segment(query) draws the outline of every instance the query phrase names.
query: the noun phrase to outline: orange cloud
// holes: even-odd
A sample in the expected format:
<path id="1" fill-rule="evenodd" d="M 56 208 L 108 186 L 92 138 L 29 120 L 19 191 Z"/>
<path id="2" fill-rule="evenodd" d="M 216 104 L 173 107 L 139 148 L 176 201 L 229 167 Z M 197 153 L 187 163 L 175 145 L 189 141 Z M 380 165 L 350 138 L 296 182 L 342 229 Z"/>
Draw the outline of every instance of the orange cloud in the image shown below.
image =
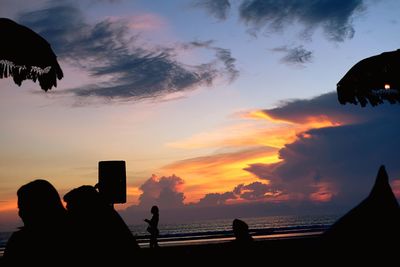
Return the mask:
<path id="1" fill-rule="evenodd" d="M 185 177 L 185 186 L 186 202 L 196 202 L 206 194 L 212 192 L 224 192 L 229 191 L 240 183 L 251 183 L 259 180 L 256 176 L 244 170 L 247 167 L 251 164 L 259 162 L 273 163 L 279 161 L 277 153 L 277 149 L 265 147 L 256 148 L 230 153 L 219 154 L 189 159 L 176 162 L 162 168 L 161 171 L 165 173 L 175 173 L 182 177 Z"/>
<path id="2" fill-rule="evenodd" d="M 124 205 L 138 205 L 139 203 L 139 196 L 140 196 L 142 192 L 139 188 L 140 187 L 134 186 L 127 186 L 127 203 Z"/>
<path id="3" fill-rule="evenodd" d="M 275 123 L 294 124 L 294 123 L 288 120 L 278 119 L 271 116 L 267 113 L 262 110 L 252 110 L 254 111 L 250 111 L 241 113 L 241 117 L 243 118 L 252 119 L 258 119 L 267 120 Z"/>
<path id="4" fill-rule="evenodd" d="M 261 145 L 281 148 L 286 144 L 294 142 L 298 135 L 310 129 L 315 129 L 319 128 L 340 126 L 341 125 L 336 119 L 332 119 L 325 115 L 311 116 L 307 116 L 297 123 L 287 120 L 278 119 L 270 116 L 267 112 L 260 110 L 251 111 L 238 113 L 238 118 L 247 120 L 246 123 L 240 123 L 212 131 L 205 132 L 196 134 L 188 138 L 181 140 L 167 143 L 166 145 L 169 147 L 185 149 L 195 149 L 215 147 L 234 147 L 257 146 Z"/>

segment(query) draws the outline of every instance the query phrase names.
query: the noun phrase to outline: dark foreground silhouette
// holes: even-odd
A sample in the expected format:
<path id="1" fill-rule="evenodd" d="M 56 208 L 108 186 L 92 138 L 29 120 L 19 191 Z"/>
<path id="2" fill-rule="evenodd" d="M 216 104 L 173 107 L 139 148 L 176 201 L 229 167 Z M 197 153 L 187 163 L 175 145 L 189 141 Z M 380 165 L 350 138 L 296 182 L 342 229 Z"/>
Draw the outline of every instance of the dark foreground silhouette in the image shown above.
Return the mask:
<path id="1" fill-rule="evenodd" d="M 68 228 L 66 211 L 63 206 L 59 195 L 56 189 L 46 180 L 39 179 L 28 183 L 20 187 L 17 192 L 19 214 L 24 224 L 20 229 L 12 234 L 6 246 L 4 254 L 3 261 L 6 266 L 53 266 L 62 261 L 67 264 L 70 258 L 68 251 L 71 247 L 70 233 Z"/>
<path id="2" fill-rule="evenodd" d="M 148 260 L 161 262 L 166 265 L 187 265 L 210 264 L 235 265 L 242 264 L 246 266 L 263 263 L 269 264 L 276 263 L 283 265 L 291 264 L 313 266 L 320 266 L 336 264 L 342 266 L 354 263 L 359 266 L 377 259 L 384 267 L 386 263 L 397 262 L 398 243 L 400 239 L 400 208 L 391 188 L 385 168 L 381 165 L 374 185 L 369 195 L 359 204 L 338 220 L 322 235 L 318 235 L 262 240 L 252 240 L 248 226 L 244 221 L 235 219 L 232 224 L 233 233 L 235 238 L 230 242 L 202 244 L 202 245 L 162 246 L 158 249 L 142 249 L 138 250 L 137 243 L 132 241 L 131 234 L 127 234 L 127 227 L 120 217 L 112 215 L 115 211 L 109 205 L 104 206 L 98 198 L 98 192 L 92 187 L 84 186 L 73 190 L 64 197 L 68 204 L 70 222 L 73 226 L 74 245 L 69 247 L 69 254 L 77 263 L 89 266 L 101 265 L 107 262 L 117 266 L 125 262 L 138 263 L 142 260 Z M 40 239 L 43 233 L 30 240 L 30 235 L 25 236 L 21 244 L 18 235 L 25 235 L 23 231 L 15 233 L 8 244 L 5 258 L 16 259 L 15 255 L 24 255 L 31 258 L 32 262 L 44 256 L 45 263 L 51 263 L 51 259 L 72 259 L 65 256 L 63 249 L 69 243 L 64 231 L 58 232 L 59 228 L 55 226 L 54 236 L 47 234 L 48 229 L 53 229 L 52 225 L 64 225 L 65 211 L 57 208 L 58 212 L 37 212 L 42 216 L 33 216 L 37 218 L 46 217 L 47 226 L 44 230 L 44 238 Z M 29 223 L 21 209 L 23 201 L 21 201 L 20 212 L 25 224 L 23 230 L 28 229 Z M 40 199 L 51 199 L 55 198 L 57 203 L 57 193 L 54 189 L 56 197 L 34 196 Z M 56 216 L 41 215 L 50 214 L 61 214 L 60 219 Z M 84 256 L 83 260 L 78 260 L 74 255 Z M 49 242 L 53 242 L 58 246 L 49 246 Z M 23 247 L 16 250 L 18 242 Z M 34 266 L 42 266 L 47 264 L 40 264 Z"/>
<path id="3" fill-rule="evenodd" d="M 368 197 L 337 221 L 326 231 L 322 237 L 325 251 L 324 254 L 336 257 L 346 257 L 366 259 L 384 256 L 381 260 L 393 257 L 398 254 L 393 252 L 398 249 L 397 245 L 400 240 L 400 208 L 395 196 L 390 186 L 388 176 L 384 166 L 380 166 L 375 183 Z"/>
<path id="4" fill-rule="evenodd" d="M 287 238 L 249 241 L 247 224 L 241 220 L 234 221 L 233 226 L 235 239 L 231 242 L 212 244 L 166 247 L 156 251 L 144 251 L 145 254 L 156 255 L 165 261 L 174 262 L 179 258 L 179 262 L 194 262 L 203 264 L 242 265 L 246 266 L 272 263 L 281 265 L 294 264 L 298 266 L 316 266 L 333 265 L 344 266 L 355 263 L 355 266 L 361 266 L 377 260 L 384 266 L 397 262 L 398 248 L 398 243 L 400 239 L 400 212 L 399 205 L 390 186 L 385 168 L 381 165 L 374 185 L 368 197 L 352 209 L 330 227 L 326 232 L 321 235 L 303 236 Z M 238 240 L 248 240 L 243 242 Z M 238 243 L 243 244 L 238 247 Z"/>
<path id="5" fill-rule="evenodd" d="M 122 263 L 129 262 L 138 258 L 139 245 L 128 227 L 114 208 L 104 200 L 99 192 L 93 186 L 85 185 L 74 189 L 69 192 L 64 196 L 64 200 L 67 204 L 68 217 L 75 239 L 74 247 L 72 248 L 75 252 L 76 256 L 82 264 L 104 264 L 105 262 Z"/>
<path id="6" fill-rule="evenodd" d="M 234 219 L 232 225 L 232 227 L 233 233 L 235 237 L 235 241 L 234 242 L 240 246 L 245 246 L 252 245 L 253 239 L 249 232 L 249 227 L 246 222 L 243 221 L 239 219 Z"/>

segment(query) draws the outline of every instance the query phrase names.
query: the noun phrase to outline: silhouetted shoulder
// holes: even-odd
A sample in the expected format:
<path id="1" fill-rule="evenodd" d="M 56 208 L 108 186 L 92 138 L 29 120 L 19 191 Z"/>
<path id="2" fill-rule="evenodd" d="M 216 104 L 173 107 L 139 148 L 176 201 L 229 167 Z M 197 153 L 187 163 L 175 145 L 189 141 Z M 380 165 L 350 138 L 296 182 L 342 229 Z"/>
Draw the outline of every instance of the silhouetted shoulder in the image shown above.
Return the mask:
<path id="1" fill-rule="evenodd" d="M 88 185 L 84 185 L 72 190 L 65 195 L 64 199 L 67 204 L 68 215 L 70 222 L 73 227 L 76 241 L 76 249 L 80 259 L 86 263 L 95 264 L 101 264 L 105 262 L 121 263 L 135 259 L 138 255 L 136 253 L 140 247 L 132 233 L 122 218 L 114 208 L 104 200 L 95 187 Z"/>

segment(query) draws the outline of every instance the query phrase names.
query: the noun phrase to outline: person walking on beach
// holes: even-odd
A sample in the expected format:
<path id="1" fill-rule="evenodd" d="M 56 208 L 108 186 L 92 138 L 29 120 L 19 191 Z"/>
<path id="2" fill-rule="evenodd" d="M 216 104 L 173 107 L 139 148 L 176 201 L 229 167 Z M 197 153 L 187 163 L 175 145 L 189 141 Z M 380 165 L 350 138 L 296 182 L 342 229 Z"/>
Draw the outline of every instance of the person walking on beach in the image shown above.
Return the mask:
<path id="1" fill-rule="evenodd" d="M 70 243 L 66 212 L 59 195 L 54 186 L 46 180 L 41 179 L 37 179 L 20 187 L 17 192 L 18 202 L 18 213 L 24 225 L 17 231 L 13 233 L 7 242 L 3 257 L 5 266 L 53 266 L 61 262 L 65 263 L 69 258 L 72 241 Z"/>
<path id="2" fill-rule="evenodd" d="M 159 211 L 158 206 L 152 206 L 151 211 L 152 217 L 149 221 L 149 219 L 144 219 L 144 221 L 148 223 L 147 231 L 150 233 L 150 248 L 159 248 L 157 238 L 159 234 L 158 224 L 159 220 Z"/>

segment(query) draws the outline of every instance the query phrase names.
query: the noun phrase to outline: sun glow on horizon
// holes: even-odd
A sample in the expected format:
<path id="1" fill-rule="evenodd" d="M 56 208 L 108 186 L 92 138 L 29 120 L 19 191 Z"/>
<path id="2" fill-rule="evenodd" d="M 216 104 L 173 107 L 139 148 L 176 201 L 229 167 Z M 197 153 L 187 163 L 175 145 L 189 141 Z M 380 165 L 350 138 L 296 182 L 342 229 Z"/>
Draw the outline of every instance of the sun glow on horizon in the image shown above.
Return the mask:
<path id="1" fill-rule="evenodd" d="M 266 149 L 259 148 L 251 150 L 244 151 L 228 154 L 219 154 L 180 161 L 164 167 L 161 171 L 164 173 L 175 173 L 185 180 L 185 194 L 186 196 L 185 203 L 196 202 L 201 198 L 208 193 L 214 192 L 221 193 L 232 190 L 236 185 L 243 183 L 250 183 L 260 180 L 256 176 L 243 169 L 250 165 L 261 162 L 268 163 L 275 163 L 280 161 L 276 149 Z"/>
<path id="2" fill-rule="evenodd" d="M 336 127 L 342 125 L 336 120 L 323 115 L 299 117 L 298 121 L 275 118 L 262 109 L 239 114 L 240 119 L 250 120 L 248 123 L 242 123 L 218 130 L 198 134 L 188 138 L 167 144 L 176 148 L 187 149 L 197 149 L 210 146 L 215 147 L 233 146 L 237 148 L 237 152 L 217 154 L 184 160 L 173 163 L 163 168 L 163 172 L 175 173 L 186 180 L 185 191 L 187 202 L 195 202 L 208 193 L 213 192 L 223 193 L 230 190 L 240 183 L 249 183 L 261 180 L 256 175 L 244 170 L 253 164 L 273 164 L 283 161 L 279 156 L 279 151 L 287 144 L 293 143 L 299 138 L 314 138 L 306 131 L 313 129 L 328 127 Z M 320 202 L 329 201 L 333 194 L 321 187 L 310 198 L 314 201 Z M 258 149 L 246 149 L 247 146 L 258 146 Z M 262 181 L 268 183 L 267 179 Z"/>
<path id="3" fill-rule="evenodd" d="M 16 198 L 8 201 L 5 201 L 1 202 L 0 208 L 0 212 L 2 212 L 16 210 L 18 209 L 17 202 L 17 198 L 15 197 Z"/>

